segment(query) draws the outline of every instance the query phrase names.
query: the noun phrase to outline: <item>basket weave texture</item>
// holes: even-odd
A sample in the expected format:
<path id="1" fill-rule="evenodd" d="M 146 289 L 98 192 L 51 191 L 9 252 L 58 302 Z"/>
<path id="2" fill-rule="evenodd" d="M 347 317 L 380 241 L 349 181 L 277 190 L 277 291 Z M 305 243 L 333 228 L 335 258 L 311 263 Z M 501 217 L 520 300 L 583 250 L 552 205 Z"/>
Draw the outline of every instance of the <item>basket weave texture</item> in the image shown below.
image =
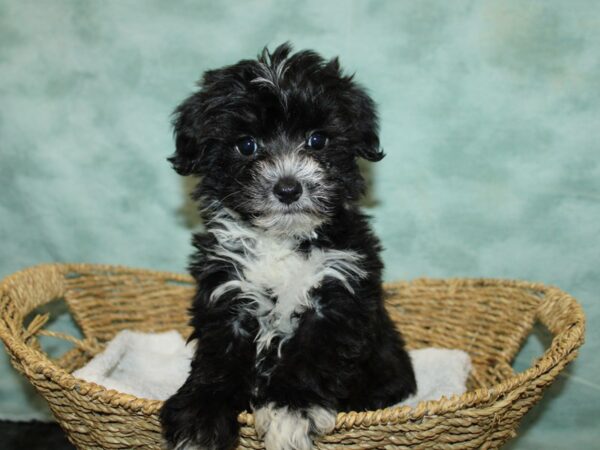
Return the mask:
<path id="1" fill-rule="evenodd" d="M 315 440 L 317 449 L 402 449 L 409 448 L 464 449 L 497 448 L 513 436 L 522 417 L 541 397 L 543 392 L 574 357 L 583 341 L 585 319 L 581 308 L 573 298 L 556 288 L 532 283 L 502 280 L 440 280 L 420 279 L 414 281 L 385 284 L 388 310 L 402 332 L 409 348 L 434 347 L 462 349 L 469 353 L 473 363 L 468 392 L 460 396 L 421 403 L 415 408 L 404 407 L 362 412 L 339 412 L 334 432 Z M 72 377 L 71 372 L 84 364 L 120 330 L 131 329 L 156 332 L 177 329 L 185 336 L 189 334 L 187 310 L 194 288 L 190 276 L 122 267 L 78 264 L 53 264 L 30 268 L 8 277 L 0 283 L 0 334 L 15 366 L 47 400 L 56 418 L 74 445 L 81 449 L 160 449 L 162 444 L 158 414 L 163 402 L 138 398 Z M 35 313 L 36 308 L 57 300 L 64 300 L 82 331 L 84 339 L 68 337 L 76 346 L 58 359 L 51 359 L 41 349 L 36 335 L 66 336 L 42 329 L 49 316 Z M 553 334 L 549 349 L 526 370 L 516 374 L 511 367 L 512 359 L 538 320 Z M 255 434 L 253 414 L 244 411 L 238 417 L 241 427 L 238 449 L 264 449 L 263 443 Z"/>

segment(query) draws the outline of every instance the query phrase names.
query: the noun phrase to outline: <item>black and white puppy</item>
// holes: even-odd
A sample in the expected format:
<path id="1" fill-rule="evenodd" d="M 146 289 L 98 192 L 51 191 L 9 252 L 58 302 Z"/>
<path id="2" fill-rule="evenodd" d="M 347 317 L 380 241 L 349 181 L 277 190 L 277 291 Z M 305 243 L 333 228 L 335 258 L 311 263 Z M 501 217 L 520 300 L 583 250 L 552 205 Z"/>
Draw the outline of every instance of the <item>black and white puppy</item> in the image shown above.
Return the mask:
<path id="1" fill-rule="evenodd" d="M 379 147 L 377 116 L 373 101 L 351 77 L 342 74 L 337 59 L 327 61 L 312 51 L 293 53 L 286 43 L 271 53 L 266 48 L 257 60 L 243 60 L 234 65 L 206 72 L 197 91 L 181 104 L 175 112 L 176 153 L 170 160 L 178 174 L 201 177 L 193 198 L 200 200 L 207 232 L 193 236 L 196 250 L 189 268 L 198 285 L 192 308 L 192 323 L 197 347 L 188 379 L 175 395 L 167 400 L 160 415 L 166 441 L 172 449 L 229 449 L 235 446 L 239 428 L 237 417 L 242 410 L 253 409 L 257 431 L 268 450 L 311 449 L 313 437 L 333 430 L 337 411 L 375 409 L 392 405 L 416 391 L 413 369 L 400 337 L 387 314 L 382 299 L 380 245 L 356 204 L 365 187 L 357 165 L 358 156 L 376 162 L 384 156 Z"/>

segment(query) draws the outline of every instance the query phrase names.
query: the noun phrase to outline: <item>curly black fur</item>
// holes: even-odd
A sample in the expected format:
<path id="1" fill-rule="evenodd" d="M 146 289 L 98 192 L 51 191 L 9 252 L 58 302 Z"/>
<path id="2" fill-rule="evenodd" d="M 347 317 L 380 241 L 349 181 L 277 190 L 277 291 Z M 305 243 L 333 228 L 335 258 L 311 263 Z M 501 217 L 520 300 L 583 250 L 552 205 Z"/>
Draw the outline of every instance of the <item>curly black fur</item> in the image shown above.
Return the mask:
<path id="1" fill-rule="evenodd" d="M 356 163 L 357 156 L 376 162 L 384 156 L 379 147 L 378 124 L 374 103 L 355 81 L 341 72 L 337 59 L 327 61 L 312 51 L 293 53 L 286 43 L 270 54 L 266 49 L 257 60 L 244 60 L 234 65 L 206 72 L 198 90 L 176 109 L 174 124 L 177 150 L 170 160 L 178 174 L 200 176 L 194 197 L 202 203 L 207 232 L 193 236 L 196 250 L 189 268 L 198 285 L 192 308 L 192 322 L 197 348 L 188 380 L 166 403 L 160 414 L 166 440 L 172 448 L 230 449 L 235 445 L 238 432 L 237 415 L 243 410 L 269 407 L 298 413 L 299 420 L 308 420 L 312 434 L 322 432 L 312 415 L 322 411 L 365 410 L 389 406 L 414 393 L 416 386 L 413 371 L 402 341 L 382 305 L 380 245 L 356 204 L 365 187 Z M 219 238 L 217 232 L 234 225 L 256 239 L 287 243 L 301 263 L 312 255 L 329 254 L 357 262 L 339 276 L 324 275 L 308 292 L 309 306 L 296 306 L 290 319 L 291 329 L 283 327 L 261 351 L 256 348 L 266 312 L 256 308 L 256 300 L 238 285 L 219 291 L 219 287 L 243 277 L 244 266 L 236 263 L 237 257 L 257 261 L 242 244 Z M 293 152 L 310 170 L 302 182 L 307 207 L 277 205 L 271 194 L 272 182 L 265 179 L 275 160 Z M 267 447 L 273 450 L 305 448 L 267 430 Z M 242 136 L 253 136 L 259 148 L 249 157 L 236 150 L 236 144 Z M 327 147 L 316 151 L 302 144 L 316 131 L 327 137 Z M 274 306 L 279 301 L 276 292 L 267 287 L 260 293 L 262 301 Z M 269 213 L 275 228 L 281 218 L 291 229 L 273 231 L 261 221 Z M 308 218 L 295 234 L 296 217 Z M 264 267 L 265 271 L 277 273 L 277 267 Z M 235 256 L 222 256 L 226 250 Z"/>

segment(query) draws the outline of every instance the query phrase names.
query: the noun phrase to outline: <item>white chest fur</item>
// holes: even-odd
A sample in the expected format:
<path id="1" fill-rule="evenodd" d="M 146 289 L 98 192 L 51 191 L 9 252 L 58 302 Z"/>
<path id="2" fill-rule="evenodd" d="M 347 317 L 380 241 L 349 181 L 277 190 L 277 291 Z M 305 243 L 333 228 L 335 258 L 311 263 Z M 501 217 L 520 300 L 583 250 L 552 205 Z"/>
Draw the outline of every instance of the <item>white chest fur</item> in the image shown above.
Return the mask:
<path id="1" fill-rule="evenodd" d="M 351 284 L 352 280 L 362 278 L 367 274 L 359 267 L 360 255 L 350 251 L 314 249 L 307 253 L 298 252 L 296 239 L 270 235 L 266 232 L 245 226 L 229 218 L 224 218 L 214 222 L 209 230 L 219 242 L 208 258 L 230 262 L 235 268 L 234 278 L 218 286 L 211 294 L 211 301 L 216 302 L 226 292 L 239 289 L 239 295 L 252 300 L 251 313 L 256 316 L 259 326 L 259 330 L 256 339 L 257 355 L 270 346 L 274 338 L 279 338 L 279 351 L 284 342 L 292 336 L 297 326 L 297 316 L 307 309 L 318 309 L 318 304 L 311 295 L 311 291 L 322 283 L 326 277 L 337 279 L 349 292 L 353 292 Z M 240 325 L 233 322 L 234 331 Z"/>

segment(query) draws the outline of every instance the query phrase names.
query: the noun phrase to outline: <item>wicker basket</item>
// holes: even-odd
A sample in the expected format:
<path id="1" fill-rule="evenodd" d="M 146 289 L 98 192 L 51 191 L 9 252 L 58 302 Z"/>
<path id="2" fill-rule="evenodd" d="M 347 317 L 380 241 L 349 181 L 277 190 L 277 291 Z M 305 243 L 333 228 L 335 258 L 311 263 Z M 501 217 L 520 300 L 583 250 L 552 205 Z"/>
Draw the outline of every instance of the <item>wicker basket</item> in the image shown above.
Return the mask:
<path id="1" fill-rule="evenodd" d="M 490 280 L 424 280 L 386 284 L 389 312 L 403 333 L 410 348 L 433 346 L 462 349 L 470 353 L 473 363 L 468 392 L 462 396 L 420 403 L 416 408 L 391 408 L 375 411 L 338 413 L 335 431 L 314 442 L 317 449 L 496 448 L 515 435 L 520 420 L 569 362 L 574 359 L 584 335 L 584 314 L 575 299 L 555 288 L 522 282 Z M 188 276 L 111 266 L 58 264 L 33 267 L 6 278 L 0 285 L 0 335 L 10 353 L 14 366 L 28 378 L 49 403 L 54 414 L 74 445 L 81 449 L 161 449 L 161 438 L 158 413 L 163 402 L 141 399 L 75 378 L 70 373 L 83 364 L 121 329 L 133 329 L 157 332 L 176 328 L 186 336 L 187 308 L 194 287 Z M 42 329 L 48 315 L 31 313 L 40 306 L 63 298 L 84 333 L 84 340 L 66 337 L 76 346 L 57 360 L 50 359 L 41 349 L 36 336 L 41 334 L 65 337 Z M 511 361 L 536 321 L 540 321 L 554 335 L 550 347 L 529 369 L 517 374 L 511 369 Z M 244 412 L 238 416 L 241 427 L 239 449 L 264 449 L 263 444 L 254 431 L 252 414 Z"/>

